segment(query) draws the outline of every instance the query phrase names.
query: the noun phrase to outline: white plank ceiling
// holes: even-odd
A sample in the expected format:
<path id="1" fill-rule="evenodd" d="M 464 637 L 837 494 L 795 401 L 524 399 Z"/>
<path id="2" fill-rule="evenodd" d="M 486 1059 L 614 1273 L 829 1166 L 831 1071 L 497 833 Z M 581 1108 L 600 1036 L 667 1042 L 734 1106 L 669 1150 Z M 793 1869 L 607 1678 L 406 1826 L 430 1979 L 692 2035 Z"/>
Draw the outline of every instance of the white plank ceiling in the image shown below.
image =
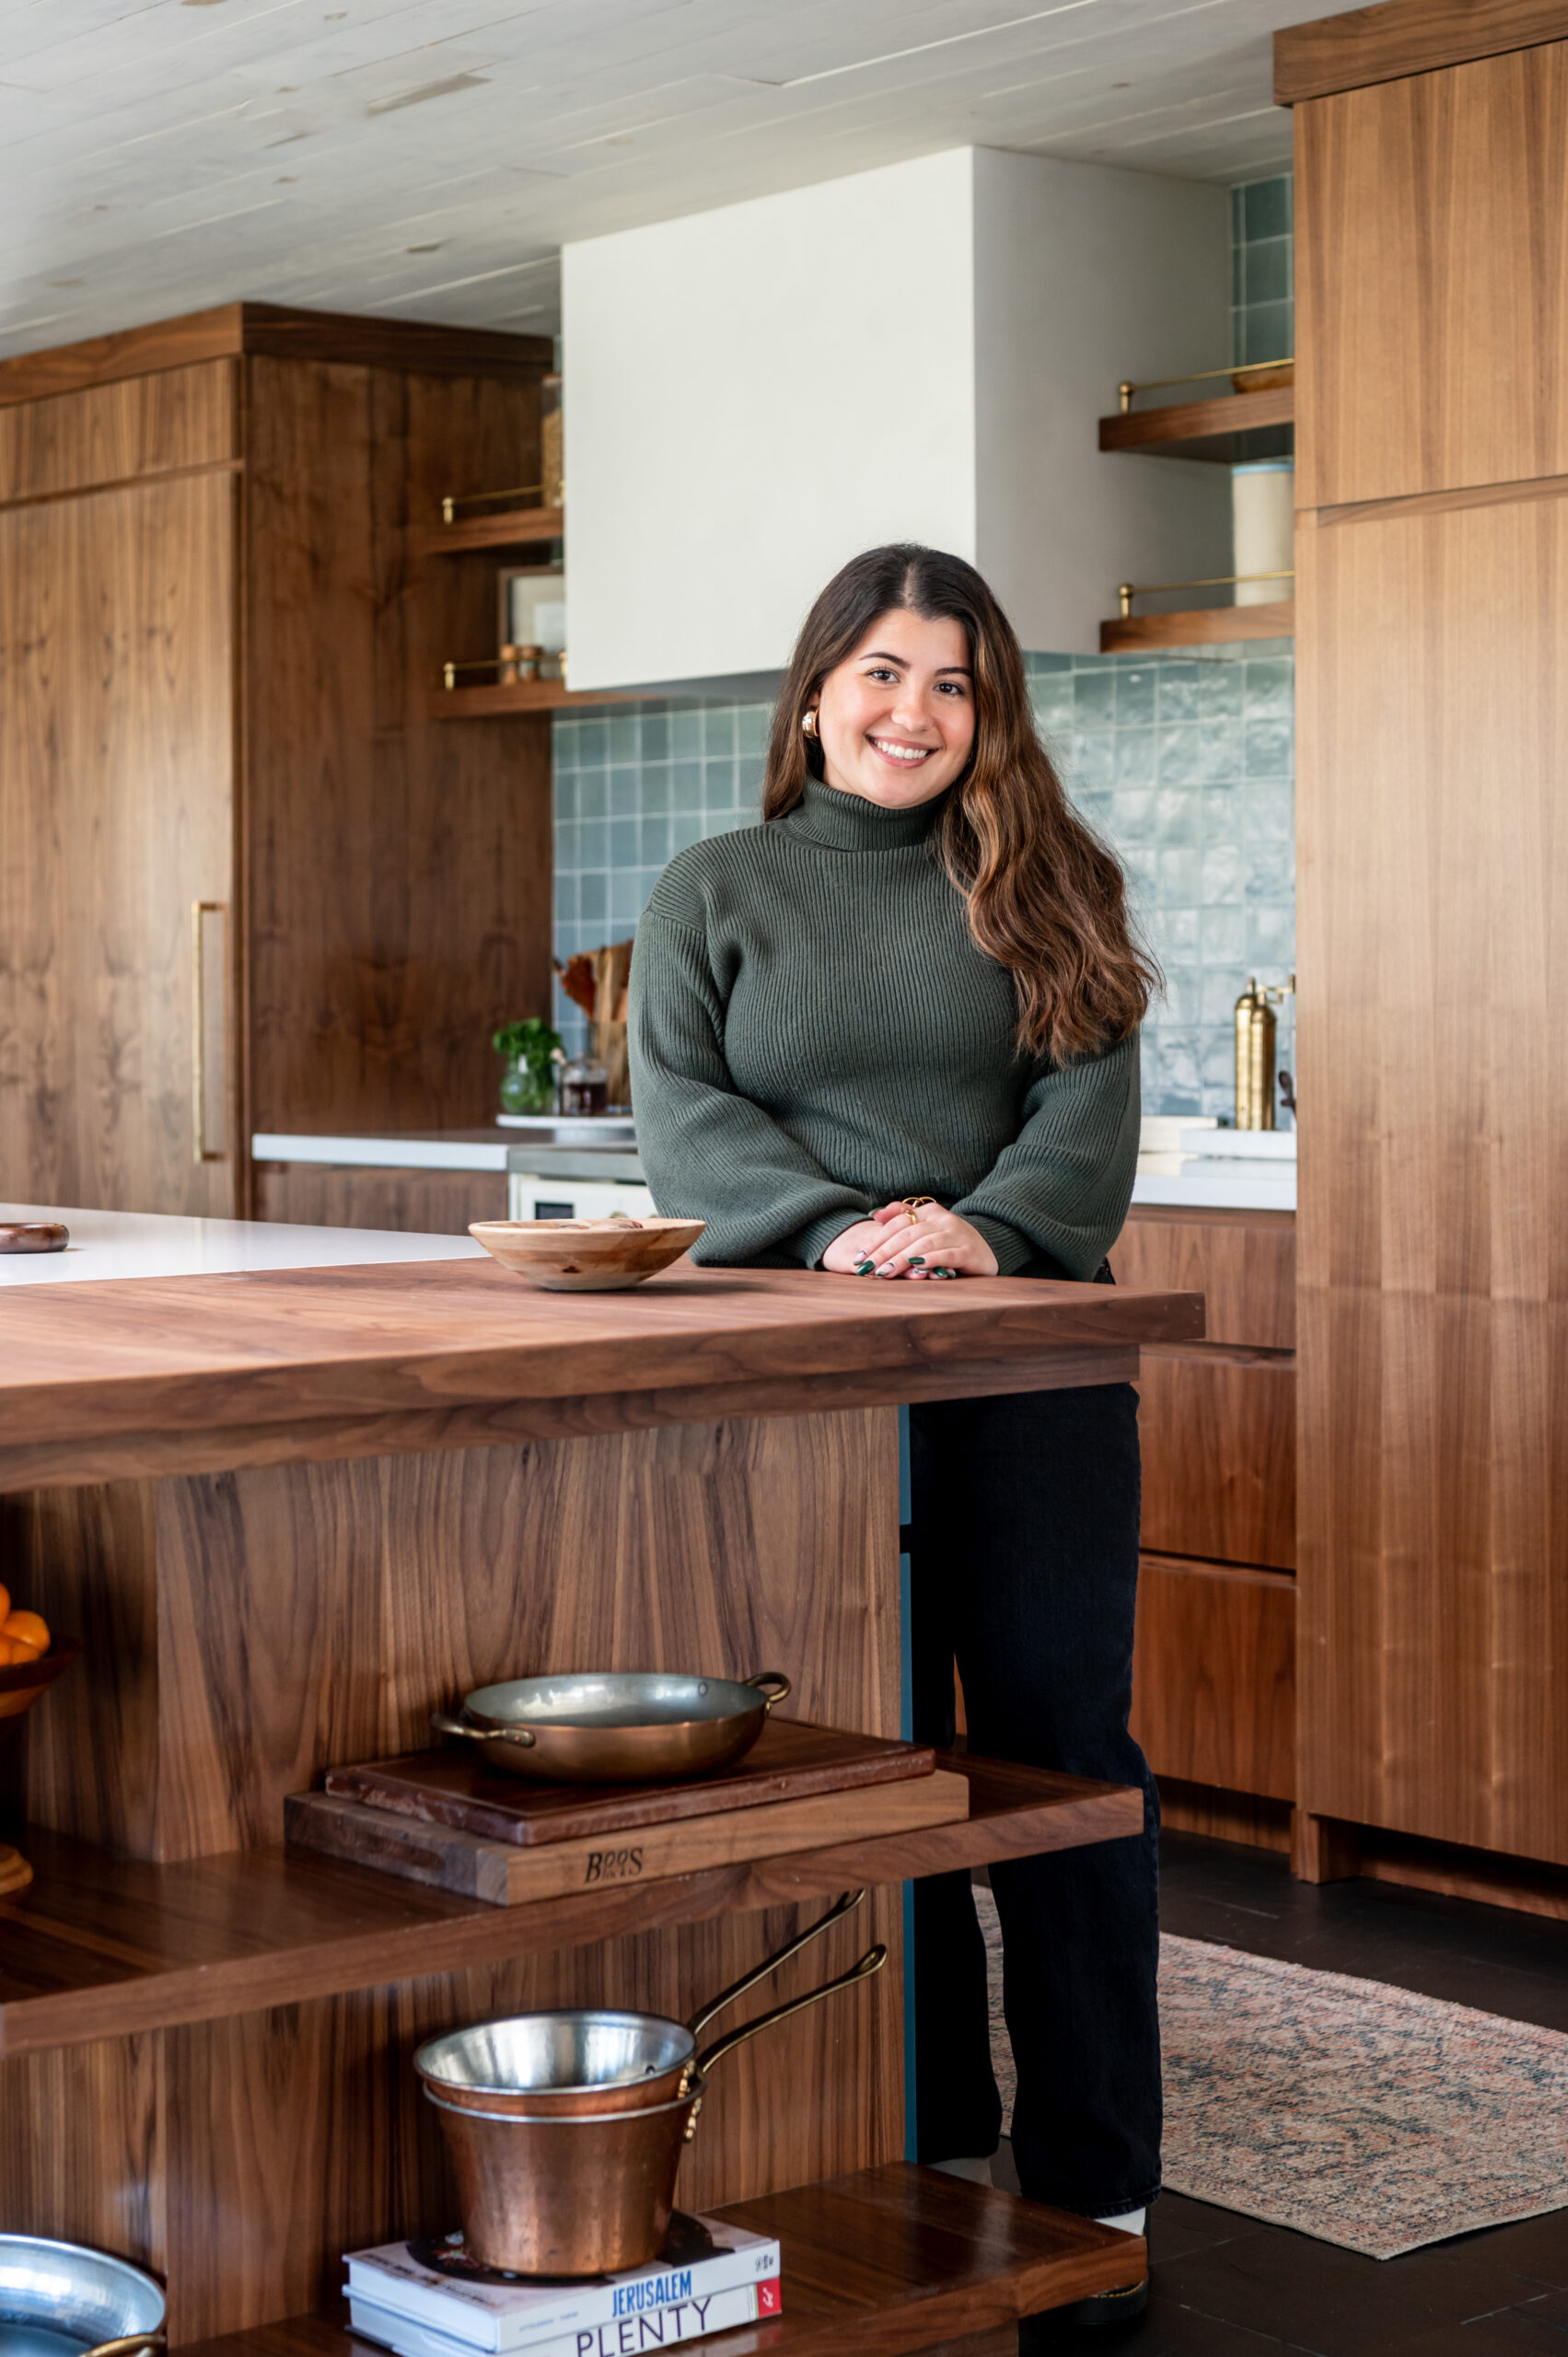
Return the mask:
<path id="1" fill-rule="evenodd" d="M 1272 31 L 1330 11 L 1305 0 L 1068 0 L 1020 10 L 1016 0 L 0 0 L 0 355 L 240 297 L 540 332 L 557 325 L 558 249 L 564 239 L 674 215 L 969 143 L 1229 181 L 1288 164 L 1290 119 L 1270 103 Z M 879 327 L 920 322 L 926 298 L 916 254 L 867 272 L 868 319 Z"/>

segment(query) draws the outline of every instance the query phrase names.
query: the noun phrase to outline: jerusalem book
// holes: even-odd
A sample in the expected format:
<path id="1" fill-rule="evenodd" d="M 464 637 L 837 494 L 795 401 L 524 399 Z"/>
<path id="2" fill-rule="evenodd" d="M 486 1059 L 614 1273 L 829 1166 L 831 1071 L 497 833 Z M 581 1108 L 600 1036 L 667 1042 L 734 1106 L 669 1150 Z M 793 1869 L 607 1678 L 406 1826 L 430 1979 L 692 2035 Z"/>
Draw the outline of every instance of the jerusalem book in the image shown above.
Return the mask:
<path id="1" fill-rule="evenodd" d="M 777 2282 L 763 2282 L 704 2294 L 527 2344 L 529 2357 L 651 2357 L 655 2351 L 753 2323 L 781 2312 Z M 471 2357 L 474 2343 L 430 2325 L 393 2314 L 361 2297 L 350 2297 L 350 2327 L 356 2335 L 386 2344 L 399 2357 Z"/>
<path id="2" fill-rule="evenodd" d="M 773 2238 L 753 2235 L 716 2219 L 691 2218 L 677 2212 L 659 2259 L 643 2269 L 582 2281 L 532 2280 L 484 2268 L 465 2252 L 460 2235 L 396 2243 L 346 2256 L 348 2296 L 389 2317 L 429 2328 L 459 2349 L 490 2357 L 630 2357 L 739 2323 L 781 2313 L 779 2245 Z M 743 2291 L 752 2305 L 714 2324 L 705 2303 Z M 379 2340 L 388 2336 L 366 2320 L 365 2329 Z"/>

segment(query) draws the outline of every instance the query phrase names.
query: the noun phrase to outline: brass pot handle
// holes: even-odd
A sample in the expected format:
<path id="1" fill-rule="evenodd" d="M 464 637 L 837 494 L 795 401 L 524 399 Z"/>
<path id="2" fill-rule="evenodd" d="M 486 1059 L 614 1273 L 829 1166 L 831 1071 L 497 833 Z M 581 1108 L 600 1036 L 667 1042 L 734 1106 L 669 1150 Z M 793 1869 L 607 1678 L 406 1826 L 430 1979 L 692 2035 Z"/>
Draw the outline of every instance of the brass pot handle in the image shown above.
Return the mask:
<path id="1" fill-rule="evenodd" d="M 693 2038 L 729 2004 L 775 1971 L 833 1924 L 848 1916 L 861 1904 L 865 1893 L 864 1888 L 842 1894 L 830 1910 L 814 1923 L 713 1999 L 687 2023 Z"/>
<path id="2" fill-rule="evenodd" d="M 158 2331 L 134 2334 L 104 2341 L 85 2351 L 83 2357 L 162 2357 L 168 2347 L 166 2332 Z"/>
<path id="3" fill-rule="evenodd" d="M 781 1672 L 763 1671 L 742 1682 L 761 1691 L 771 1686 L 778 1690 L 764 1694 L 765 1707 L 769 1713 L 775 1704 L 787 1699 L 792 1690 L 792 1681 Z"/>
<path id="4" fill-rule="evenodd" d="M 701 2096 L 707 2075 L 715 2062 L 738 2046 L 800 2011 L 876 1975 L 889 1956 L 886 1945 L 878 1943 L 845 1973 L 726 2035 L 697 2058 L 693 2091 Z"/>
<path id="5" fill-rule="evenodd" d="M 482 1745 L 496 1742 L 505 1742 L 523 1747 L 535 1747 L 538 1738 L 532 1731 L 525 1728 L 506 1728 L 479 1729 L 444 1712 L 432 1713 L 431 1726 L 436 1732 L 450 1736 L 459 1737 Z"/>

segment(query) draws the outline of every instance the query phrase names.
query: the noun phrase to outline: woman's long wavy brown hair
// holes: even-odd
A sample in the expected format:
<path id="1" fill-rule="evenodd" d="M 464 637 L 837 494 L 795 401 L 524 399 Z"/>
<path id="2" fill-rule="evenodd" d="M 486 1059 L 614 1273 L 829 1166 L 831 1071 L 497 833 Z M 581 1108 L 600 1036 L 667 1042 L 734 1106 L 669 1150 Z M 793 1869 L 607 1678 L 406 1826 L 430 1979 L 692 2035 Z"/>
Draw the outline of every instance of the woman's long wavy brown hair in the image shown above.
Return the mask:
<path id="1" fill-rule="evenodd" d="M 802 799 L 807 775 L 821 776 L 821 746 L 804 733 L 803 720 L 829 672 L 852 656 L 880 616 L 896 609 L 961 623 L 970 647 L 976 732 L 970 764 L 949 793 L 939 843 L 947 873 L 967 900 L 970 930 L 979 947 L 1012 971 L 1017 992 L 1019 1050 L 1063 1064 L 1117 1044 L 1135 1030 L 1161 981 L 1158 968 L 1133 933 L 1121 864 L 1074 813 L 1036 730 L 1018 639 L 981 575 L 958 556 L 913 544 L 895 544 L 865 552 L 842 568 L 817 598 L 801 630 L 773 717 L 762 800 L 763 819 L 780 819 Z"/>

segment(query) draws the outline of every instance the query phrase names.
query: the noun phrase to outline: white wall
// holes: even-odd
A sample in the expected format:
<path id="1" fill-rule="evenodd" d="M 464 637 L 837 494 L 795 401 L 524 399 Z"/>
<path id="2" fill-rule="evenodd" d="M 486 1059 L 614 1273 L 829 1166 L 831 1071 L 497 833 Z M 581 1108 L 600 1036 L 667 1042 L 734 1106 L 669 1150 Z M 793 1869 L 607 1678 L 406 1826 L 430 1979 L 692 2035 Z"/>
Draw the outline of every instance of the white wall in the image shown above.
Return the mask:
<path id="1" fill-rule="evenodd" d="M 1098 452 L 1097 418 L 1114 410 L 1118 382 L 1223 366 L 1229 350 L 1229 192 L 1222 186 L 982 148 L 975 152 L 975 345 L 977 356 L 977 560 L 1028 649 L 1063 653 L 1096 653 L 1099 621 L 1116 613 L 1116 585 L 1221 575 L 1230 571 L 1230 475 L 1224 466 Z"/>
<path id="2" fill-rule="evenodd" d="M 563 267 L 570 678 L 575 689 L 652 685 L 781 668 L 808 604 L 838 566 L 861 549 L 895 539 L 923 540 L 970 558 L 989 576 L 1028 648 L 1093 653 L 1121 579 L 1151 582 L 1228 572 L 1228 470 L 1097 452 L 1097 418 L 1114 407 L 1117 380 L 1222 365 L 1229 343 L 1228 191 L 1215 186 L 1069 162 L 965 148 L 665 224 L 566 246 Z"/>
<path id="3" fill-rule="evenodd" d="M 963 149 L 563 249 L 563 277 L 570 679 L 574 688 L 607 687 L 770 669 L 784 664 L 807 608 L 833 572 L 861 548 L 905 537 L 975 554 L 972 149 Z"/>

